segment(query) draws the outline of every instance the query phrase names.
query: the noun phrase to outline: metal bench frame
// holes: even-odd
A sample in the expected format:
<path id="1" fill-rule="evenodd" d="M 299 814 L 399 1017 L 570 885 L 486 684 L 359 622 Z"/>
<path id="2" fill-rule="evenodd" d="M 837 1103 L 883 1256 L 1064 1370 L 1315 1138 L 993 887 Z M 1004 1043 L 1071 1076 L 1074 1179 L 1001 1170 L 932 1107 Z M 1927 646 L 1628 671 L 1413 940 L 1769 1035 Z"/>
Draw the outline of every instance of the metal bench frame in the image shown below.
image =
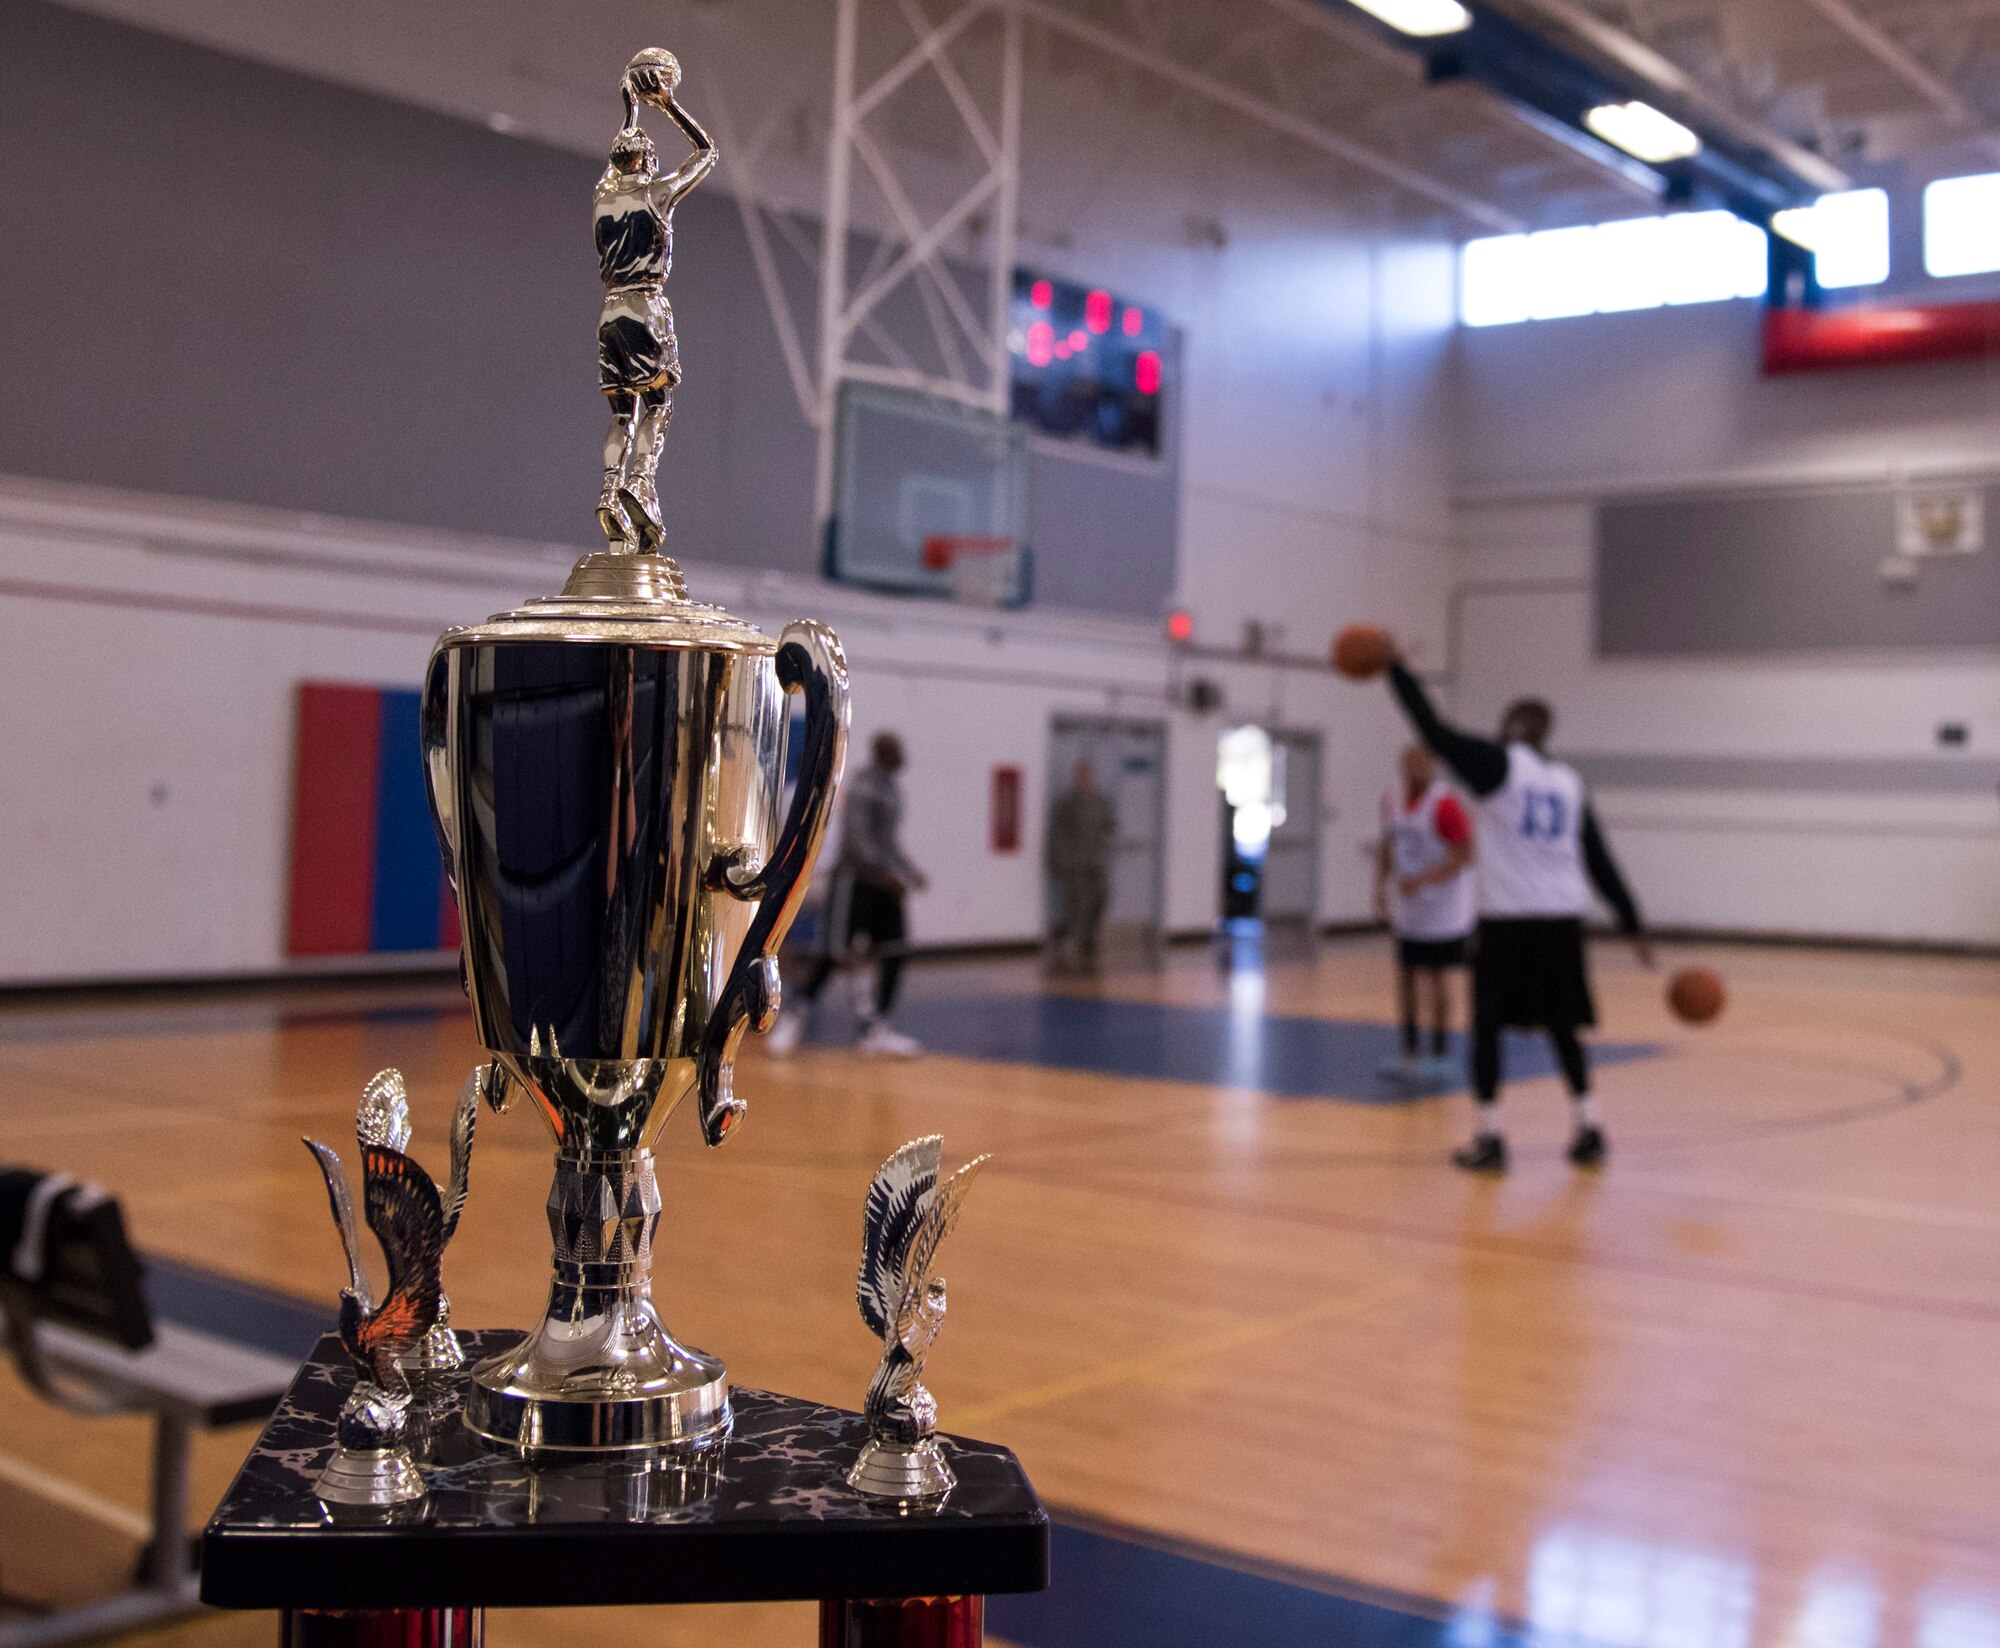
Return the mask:
<path id="1" fill-rule="evenodd" d="M 198 1611 L 198 1582 L 188 1521 L 193 1432 L 259 1421 L 273 1412 L 292 1379 L 296 1365 L 285 1359 L 171 1323 L 156 1323 L 154 1344 L 136 1352 L 36 1319 L 27 1290 L 0 1279 L 0 1333 L 18 1370 L 35 1392 L 67 1411 L 87 1416 L 150 1413 L 154 1418 L 149 1528 L 134 1587 L 107 1598 L 0 1625 L 0 1648 L 43 1648 L 109 1634 Z"/>

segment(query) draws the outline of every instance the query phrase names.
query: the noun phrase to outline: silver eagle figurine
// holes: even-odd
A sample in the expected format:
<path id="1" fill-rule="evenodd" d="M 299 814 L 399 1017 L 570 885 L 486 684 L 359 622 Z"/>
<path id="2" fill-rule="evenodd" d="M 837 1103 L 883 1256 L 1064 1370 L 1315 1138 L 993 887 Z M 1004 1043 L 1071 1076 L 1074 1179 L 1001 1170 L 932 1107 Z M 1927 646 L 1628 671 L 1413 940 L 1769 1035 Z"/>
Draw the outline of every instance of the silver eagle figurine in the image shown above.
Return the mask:
<path id="1" fill-rule="evenodd" d="M 449 1175 L 443 1198 L 445 1244 L 449 1243 L 457 1227 L 469 1192 L 469 1171 L 477 1114 L 483 1094 L 491 1101 L 493 1069 L 484 1065 L 471 1071 L 460 1088 L 449 1133 Z M 357 1113 L 356 1133 L 358 1146 L 380 1145 L 406 1152 L 413 1132 L 406 1087 L 400 1072 L 391 1066 L 377 1073 L 364 1087 Z M 464 1353 L 450 1326 L 450 1302 L 441 1292 L 437 1320 L 421 1341 L 404 1357 L 402 1365 L 420 1394 L 465 1365 Z"/>
<path id="2" fill-rule="evenodd" d="M 872 1180 L 864 1206 L 862 1255 L 857 1280 L 857 1299 L 864 1322 L 885 1342 L 884 1354 L 869 1389 L 864 1409 L 871 1433 L 846 1481 L 867 1497 L 905 1503 L 938 1499 L 952 1489 L 956 1479 L 935 1436 L 937 1403 L 921 1381 L 925 1362 L 947 1313 L 946 1282 L 933 1271 L 940 1247 L 953 1228 L 970 1185 L 990 1156 L 976 1156 L 940 1185 L 941 1135 L 931 1135 L 906 1143 L 885 1161 Z"/>
<path id="3" fill-rule="evenodd" d="M 365 1086 L 357 1115 L 363 1215 L 387 1262 L 387 1287 L 378 1300 L 373 1292 L 362 1256 L 352 1188 L 338 1152 L 311 1137 L 303 1140 L 320 1167 L 348 1270 L 348 1285 L 340 1292 L 339 1337 L 356 1371 L 356 1385 L 336 1421 L 337 1446 L 317 1485 L 318 1497 L 332 1505 L 389 1507 L 415 1500 L 427 1491 L 408 1444 L 413 1369 L 422 1381 L 431 1371 L 422 1354 L 428 1338 L 444 1323 L 441 1256 L 463 1206 L 468 1180 L 472 1124 L 482 1087 L 480 1071 L 465 1083 L 452 1130 L 451 1186 L 447 1194 L 403 1149 L 411 1137 L 406 1093 L 399 1072 L 385 1069 Z"/>

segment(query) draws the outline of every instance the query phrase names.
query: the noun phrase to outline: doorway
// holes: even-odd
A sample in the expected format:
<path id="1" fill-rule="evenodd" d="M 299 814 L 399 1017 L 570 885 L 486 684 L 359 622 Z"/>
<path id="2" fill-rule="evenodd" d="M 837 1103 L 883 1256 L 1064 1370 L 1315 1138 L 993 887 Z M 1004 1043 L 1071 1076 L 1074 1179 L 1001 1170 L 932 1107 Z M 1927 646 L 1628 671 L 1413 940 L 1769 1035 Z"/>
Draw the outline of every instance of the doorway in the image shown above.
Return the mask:
<path id="1" fill-rule="evenodd" d="M 1108 870 L 1108 893 L 1098 945 L 1103 962 L 1154 965 L 1161 957 L 1164 933 L 1164 834 L 1166 727 L 1163 722 L 1100 716 L 1059 715 L 1052 720 L 1050 737 L 1049 810 L 1071 789 L 1078 763 L 1089 763 L 1095 784 L 1109 803 L 1114 825 Z M 1045 933 L 1054 934 L 1061 915 L 1061 895 L 1055 876 L 1045 873 Z"/>
<path id="2" fill-rule="evenodd" d="M 1317 732 L 1246 725 L 1225 729 L 1218 742 L 1217 781 L 1223 813 L 1221 909 L 1225 931 L 1235 934 L 1278 932 L 1312 938 L 1317 926 L 1320 845 L 1320 741 Z"/>

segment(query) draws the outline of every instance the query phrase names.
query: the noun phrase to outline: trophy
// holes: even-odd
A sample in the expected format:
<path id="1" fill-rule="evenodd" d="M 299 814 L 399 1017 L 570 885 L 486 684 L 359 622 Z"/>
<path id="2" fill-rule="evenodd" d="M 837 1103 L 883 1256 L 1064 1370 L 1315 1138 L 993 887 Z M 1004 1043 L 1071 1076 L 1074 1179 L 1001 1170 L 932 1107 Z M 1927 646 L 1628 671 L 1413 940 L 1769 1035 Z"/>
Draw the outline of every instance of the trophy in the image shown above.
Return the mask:
<path id="1" fill-rule="evenodd" d="M 644 1449 L 696 1452 L 726 1437 L 731 1416 L 722 1361 L 677 1342 L 657 1317 L 649 1283 L 662 1206 L 650 1147 L 676 1107 L 692 1092 L 705 1142 L 720 1146 L 745 1113 L 732 1084 L 732 1060 L 746 1029 L 768 1030 L 780 1002 L 776 953 L 808 885 L 844 759 L 849 710 L 846 665 L 835 636 L 818 622 L 794 622 L 776 640 L 718 608 L 692 601 L 664 542 L 653 478 L 681 365 L 665 294 L 673 205 L 713 164 L 713 146 L 678 103 L 679 66 L 657 49 L 636 57 L 621 86 L 627 116 L 596 194 L 595 236 L 607 295 L 598 335 L 600 383 L 613 412 L 597 518 L 608 545 L 578 561 L 562 592 L 440 637 L 426 673 L 421 732 L 431 808 L 461 917 L 464 980 L 478 1036 L 491 1061 L 485 1096 L 499 1110 L 524 1095 L 553 1133 L 556 1169 L 548 1201 L 554 1273 L 543 1319 L 520 1344 L 473 1369 L 463 1414 L 478 1435 L 526 1453 Z M 689 160 L 661 179 L 636 104 L 664 110 L 694 147 Z M 804 698 L 804 737 L 781 825 L 790 694 Z M 701 1265 L 720 1237 L 690 1230 L 670 1250 L 682 1264 Z"/>
<path id="2" fill-rule="evenodd" d="M 863 1320 L 885 1343 L 884 1355 L 867 1393 L 865 1411 L 871 1433 L 846 1481 L 866 1497 L 909 1504 L 939 1499 L 955 1485 L 954 1475 L 936 1439 L 936 1402 L 922 1383 L 923 1367 L 947 1312 L 946 1281 L 932 1272 L 938 1251 L 955 1224 L 972 1181 L 990 1157 L 981 1154 L 938 1185 L 942 1138 L 934 1134 L 905 1144 L 886 1160 L 871 1182 L 864 1209 L 862 1254 L 857 1281 L 857 1299 Z"/>
<path id="3" fill-rule="evenodd" d="M 423 1366 L 422 1347 L 440 1323 L 443 1307 L 441 1256 L 463 1204 L 472 1127 L 454 1128 L 450 1205 L 427 1173 L 401 1149 L 410 1136 L 407 1106 L 399 1073 L 388 1069 L 366 1084 L 357 1119 L 365 1220 L 383 1250 L 389 1280 L 383 1297 L 375 1300 L 362 1259 L 351 1189 L 341 1158 L 331 1147 L 309 1138 L 304 1141 L 321 1168 L 349 1273 L 349 1285 L 341 1291 L 339 1337 L 356 1370 L 356 1386 L 337 1418 L 337 1446 L 316 1487 L 319 1499 L 336 1506 L 393 1507 L 422 1497 L 426 1490 L 408 1447 L 413 1366 Z"/>

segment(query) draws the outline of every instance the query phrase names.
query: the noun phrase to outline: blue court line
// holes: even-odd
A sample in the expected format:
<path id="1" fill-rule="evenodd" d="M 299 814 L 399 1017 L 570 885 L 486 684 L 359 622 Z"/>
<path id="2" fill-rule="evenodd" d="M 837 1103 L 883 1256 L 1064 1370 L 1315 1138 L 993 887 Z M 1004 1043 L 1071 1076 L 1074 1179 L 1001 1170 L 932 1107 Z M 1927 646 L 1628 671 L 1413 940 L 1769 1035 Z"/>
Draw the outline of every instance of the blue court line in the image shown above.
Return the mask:
<path id="1" fill-rule="evenodd" d="M 1252 1089 L 1283 1097 L 1336 1099 L 1360 1103 L 1392 1103 L 1466 1089 L 1464 1037 L 1451 1038 L 1453 1077 L 1416 1093 L 1381 1079 L 1377 1068 L 1400 1053 L 1399 1033 L 1394 1026 L 1363 1021 L 1277 1016 L 1222 1007 L 1176 1006 L 1060 994 L 981 997 L 917 997 L 897 1008 L 896 1024 L 938 1053 L 1130 1077 Z M 1555 1075 L 1557 1067 L 1545 1036 L 1509 1034 L 1503 1056 L 1508 1080 Z M 1660 1055 L 1655 1044 L 1599 1041 L 1590 1048 L 1593 1063 L 1606 1066 Z M 825 1014 L 828 1034 L 843 1028 Z"/>
<path id="2" fill-rule="evenodd" d="M 330 1298 L 324 1305 L 180 1262 L 146 1254 L 144 1258 L 144 1289 L 155 1320 L 168 1322 L 273 1354 L 302 1362 L 323 1334 L 334 1329 L 336 1310 Z"/>
<path id="3" fill-rule="evenodd" d="M 1041 1593 L 989 1597 L 985 1616 L 990 1633 L 1026 1648 L 1318 1648 L 1514 1648 L 1525 1640 L 1521 1628 L 1483 1612 L 1460 1612 L 1365 1587 L 1342 1587 L 1322 1576 L 1236 1566 L 1220 1553 L 1065 1521 L 1058 1515 L 1052 1527 L 1051 1588 Z"/>

